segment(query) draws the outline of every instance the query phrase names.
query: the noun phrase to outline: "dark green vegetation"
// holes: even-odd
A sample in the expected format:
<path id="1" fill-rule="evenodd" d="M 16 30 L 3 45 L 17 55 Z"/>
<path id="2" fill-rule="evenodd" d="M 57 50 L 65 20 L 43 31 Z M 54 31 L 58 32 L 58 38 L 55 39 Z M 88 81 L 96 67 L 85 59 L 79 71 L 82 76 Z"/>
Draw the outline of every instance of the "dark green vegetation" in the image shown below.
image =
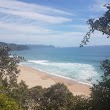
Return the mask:
<path id="1" fill-rule="evenodd" d="M 31 49 L 36 48 L 55 48 L 55 46 L 51 45 L 27 45 L 30 49 L 33 48 Z"/>
<path id="2" fill-rule="evenodd" d="M 89 42 L 90 36 L 93 32 L 94 34 L 94 31 L 98 31 L 103 32 L 101 33 L 107 35 L 107 39 L 108 38 L 110 37 L 110 4 L 105 4 L 104 7 L 105 7 L 109 10 L 108 11 L 104 13 L 105 14 L 97 19 L 98 20 L 93 19 L 93 18 L 88 20 L 87 23 L 90 27 L 89 33 L 88 31 L 87 33 L 81 42 L 80 47 L 84 47 L 82 46 L 87 45 L 87 42 Z"/>
<path id="3" fill-rule="evenodd" d="M 28 50 L 29 48 L 29 47 L 25 45 L 21 45 L 15 44 L 13 43 L 9 44 L 2 42 L 0 42 L 0 46 L 8 46 L 12 51 L 16 50 L 20 51 L 21 50 Z"/>
<path id="4" fill-rule="evenodd" d="M 0 110 L 19 110 L 18 104 L 12 99 L 8 97 L 4 94 L 0 93 Z"/>
<path id="5" fill-rule="evenodd" d="M 20 45 L 12 43 L 9 44 L 9 43 L 0 42 L 0 46 L 6 46 L 10 48 L 12 52 L 13 51 L 19 51 L 32 49 L 37 48 L 55 48 L 55 46 L 51 45 Z"/>
<path id="6" fill-rule="evenodd" d="M 11 50 L 7 47 L 0 46 L 0 110 L 110 110 L 110 61 L 106 59 L 106 60 L 101 63 L 101 69 L 103 70 L 104 74 L 101 81 L 98 81 L 98 83 L 93 85 L 93 86 L 91 89 L 91 93 L 89 98 L 84 96 L 74 96 L 68 89 L 64 84 L 58 83 L 46 89 L 41 87 L 42 86 L 37 86 L 30 89 L 28 87 L 25 83 L 26 82 L 22 81 L 19 83 L 17 83 L 17 77 L 20 70 L 19 70 L 17 65 L 21 60 L 22 62 L 23 58 L 18 56 L 12 56 L 10 57 L 9 51 Z M 106 31 L 105 27 L 100 29 L 100 22 L 97 21 L 97 23 L 99 23 L 97 28 L 93 29 L 96 30 L 98 30 L 108 35 L 109 34 L 108 30 Z M 96 24 L 95 20 L 92 25 L 94 26 Z M 108 26 L 109 24 L 105 25 Z M 103 20 L 102 24 L 104 22 Z"/>

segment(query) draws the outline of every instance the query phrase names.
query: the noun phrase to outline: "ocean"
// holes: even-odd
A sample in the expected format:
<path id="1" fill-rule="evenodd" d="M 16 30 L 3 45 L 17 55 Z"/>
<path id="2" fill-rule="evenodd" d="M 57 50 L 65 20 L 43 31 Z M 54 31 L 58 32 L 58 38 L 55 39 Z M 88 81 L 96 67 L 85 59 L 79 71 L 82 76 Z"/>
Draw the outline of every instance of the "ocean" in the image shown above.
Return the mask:
<path id="1" fill-rule="evenodd" d="M 101 80 L 100 79 L 103 74 L 103 72 L 100 68 L 101 65 L 100 62 L 106 59 L 110 59 L 110 46 L 101 46 L 85 47 L 81 48 L 77 47 L 59 48 L 36 48 L 31 46 L 31 48 L 30 50 L 18 51 L 14 51 L 10 53 L 15 54 L 22 56 L 27 60 L 24 62 L 22 62 L 19 64 L 31 67 L 47 73 L 50 74 L 57 76 L 62 77 L 80 82 L 80 83 L 89 84 L 97 83 L 97 80 Z"/>

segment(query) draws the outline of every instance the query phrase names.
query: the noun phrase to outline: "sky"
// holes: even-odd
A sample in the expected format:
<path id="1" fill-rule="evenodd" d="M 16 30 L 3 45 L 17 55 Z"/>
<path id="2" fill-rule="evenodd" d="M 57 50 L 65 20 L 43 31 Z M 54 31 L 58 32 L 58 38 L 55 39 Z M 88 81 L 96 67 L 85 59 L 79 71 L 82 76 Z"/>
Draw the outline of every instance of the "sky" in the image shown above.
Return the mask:
<path id="1" fill-rule="evenodd" d="M 107 9 L 102 6 L 106 3 L 110 3 L 109 0 L 0 0 L 0 41 L 9 43 L 26 44 L 38 44 L 49 45 L 53 45 L 57 47 L 70 47 L 79 46 L 82 40 L 85 35 L 89 30 L 89 26 L 87 25 L 86 21 L 91 18 L 97 18 L 101 16 Z M 95 33 L 91 35 L 91 38 L 89 44 L 88 42 L 88 46 L 95 45 L 110 45 L 110 39 L 106 39 L 106 35 L 101 35 L 103 34 L 97 31 Z"/>

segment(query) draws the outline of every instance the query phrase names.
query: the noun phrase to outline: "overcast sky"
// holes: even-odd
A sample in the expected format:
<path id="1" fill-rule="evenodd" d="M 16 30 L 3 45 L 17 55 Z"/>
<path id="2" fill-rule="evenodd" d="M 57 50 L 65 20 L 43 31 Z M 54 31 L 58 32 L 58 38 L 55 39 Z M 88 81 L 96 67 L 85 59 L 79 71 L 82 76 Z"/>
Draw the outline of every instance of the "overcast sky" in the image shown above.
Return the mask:
<path id="1" fill-rule="evenodd" d="M 87 31 L 89 30 L 87 25 L 86 22 L 89 18 L 97 18 L 103 14 L 106 10 L 107 9 L 102 6 L 106 3 L 109 3 L 109 0 L 0 0 L 0 41 L 7 42 L 7 43 L 28 44 L 42 44 L 60 46 L 60 47 L 79 46 L 80 43 Z M 91 39 L 88 45 L 109 45 L 110 43 L 110 39 L 107 39 L 105 35 L 105 38 L 101 33 L 96 31 L 91 37 Z"/>

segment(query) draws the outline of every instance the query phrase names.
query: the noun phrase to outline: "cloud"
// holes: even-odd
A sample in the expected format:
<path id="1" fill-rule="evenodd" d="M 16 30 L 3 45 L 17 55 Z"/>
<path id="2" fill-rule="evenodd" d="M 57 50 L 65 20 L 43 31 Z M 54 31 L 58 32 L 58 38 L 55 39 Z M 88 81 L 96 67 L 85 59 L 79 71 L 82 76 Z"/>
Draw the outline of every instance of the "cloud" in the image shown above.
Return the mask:
<path id="1" fill-rule="evenodd" d="M 30 20 L 35 20 L 39 22 L 39 21 L 42 22 L 54 24 L 58 24 L 67 22 L 71 22 L 73 20 L 68 17 L 73 14 L 70 13 L 65 11 L 64 11 L 52 8 L 39 5 L 35 4 L 28 3 L 22 2 L 15 0 L 0 0 L 0 13 L 8 15 L 12 15 L 20 17 L 22 17 L 22 19 L 25 18 L 32 19 Z"/>
<path id="2" fill-rule="evenodd" d="M 72 13 L 61 10 L 55 8 L 51 8 L 46 6 L 38 5 L 39 4 L 29 3 L 23 2 L 16 0 L 0 0 L 0 7 L 10 9 L 17 10 L 26 11 L 30 11 L 37 12 L 35 11 L 42 13 L 51 13 L 63 15 L 74 15 Z"/>
<path id="3" fill-rule="evenodd" d="M 1 36 L 0 34 L 0 39 L 5 42 L 6 42 L 6 41 L 10 43 L 12 42 L 20 44 L 38 44 L 53 45 L 60 47 L 69 47 L 76 46 L 78 47 L 86 33 L 84 32 L 57 32 L 56 34 L 48 33 L 43 34 L 42 32 L 42 34 L 40 33 L 32 35 L 33 34 L 27 34 L 27 35 L 24 33 L 16 33 L 18 34 L 8 31 L 10 32 L 5 33 L 7 32 L 0 30 Z M 90 42 L 88 42 L 88 46 L 93 45 L 109 45 L 110 43 L 110 39 L 107 39 L 105 35 L 104 37 L 100 32 L 96 31 L 94 35 L 93 33 L 91 36 Z M 4 37 L 1 37 L 2 36 Z"/>
<path id="4" fill-rule="evenodd" d="M 73 21 L 70 19 L 58 16 L 56 17 L 42 14 L 38 13 L 31 12 L 25 11 L 26 12 L 22 11 L 10 10 L 4 9 L 0 9 L 0 13 L 4 13 L 8 15 L 8 14 L 18 16 L 24 18 L 26 18 L 38 21 L 43 22 L 56 24 L 56 23 L 60 24 L 61 23 Z"/>
<path id="5" fill-rule="evenodd" d="M 95 4 L 94 2 L 89 8 L 90 11 L 97 12 L 102 12 L 108 10 L 104 7 L 104 3 L 105 4 L 110 2 L 107 0 L 95 0 Z"/>
<path id="6" fill-rule="evenodd" d="M 35 34 L 42 33 L 43 34 L 47 33 L 51 33 L 54 31 L 46 29 L 41 27 L 29 25 L 25 24 L 26 25 L 12 23 L 2 23 L 4 22 L 0 23 L 0 29 L 2 29 L 9 30 L 13 32 L 18 32 L 28 34 Z"/>
<path id="7" fill-rule="evenodd" d="M 44 44 L 60 46 L 78 46 L 85 35 L 88 28 L 86 25 L 81 25 L 82 23 L 82 21 L 78 19 L 83 19 L 81 16 L 75 16 L 74 15 L 69 12 L 58 9 L 57 9 L 50 7 L 38 5 L 39 4 L 28 3 L 16 0 L 0 0 L 0 40 L 5 42 L 6 41 L 11 43 L 12 42 L 26 44 Z M 98 40 L 101 35 L 98 33 L 92 36 L 89 44 L 87 45 L 94 45 L 97 38 L 97 44 L 109 44 L 110 40 L 105 38 L 105 37 L 100 40 Z M 93 4 L 92 7 L 93 8 L 94 6 L 94 11 L 96 10 L 97 12 L 97 8 L 99 5 L 97 1 L 97 4 Z M 74 21 L 73 21 L 72 17 L 74 16 Z M 75 17 L 76 17 L 76 21 L 75 18 Z M 92 41 L 93 39 L 93 43 Z"/>
<path id="8" fill-rule="evenodd" d="M 72 21 L 73 20 L 68 17 L 73 15 L 72 14 L 68 12 L 61 10 L 53 8 L 47 7 L 48 6 L 43 6 L 36 4 L 23 2 L 16 0 L 0 0 L 0 30 L 4 31 L 5 32 L 4 35 L 4 37 L 7 32 L 10 38 L 10 32 L 17 33 L 13 36 L 17 38 L 17 36 L 16 35 L 22 34 L 27 36 L 27 34 L 31 35 L 38 35 L 39 33 L 39 36 L 45 34 L 56 33 L 56 31 L 50 29 L 52 25 L 56 25 L 61 24 Z"/>
<path id="9" fill-rule="evenodd" d="M 63 46 L 61 47 L 66 46 L 74 46 L 72 45 L 77 46 L 79 46 L 81 39 L 84 34 L 85 33 L 73 32 L 66 32 L 62 33 L 64 32 L 59 32 L 56 34 L 49 33 L 48 35 L 48 33 L 42 34 L 38 34 L 34 35 L 28 34 L 27 35 L 19 33 L 16 35 L 16 33 L 9 32 L 11 33 L 9 34 L 10 33 L 5 33 L 5 31 L 3 32 L 2 30 L 1 36 L 5 36 L 1 38 L 0 38 L 2 41 L 6 41 L 10 43 L 13 42 L 21 44 L 43 44 L 48 45 Z"/>

